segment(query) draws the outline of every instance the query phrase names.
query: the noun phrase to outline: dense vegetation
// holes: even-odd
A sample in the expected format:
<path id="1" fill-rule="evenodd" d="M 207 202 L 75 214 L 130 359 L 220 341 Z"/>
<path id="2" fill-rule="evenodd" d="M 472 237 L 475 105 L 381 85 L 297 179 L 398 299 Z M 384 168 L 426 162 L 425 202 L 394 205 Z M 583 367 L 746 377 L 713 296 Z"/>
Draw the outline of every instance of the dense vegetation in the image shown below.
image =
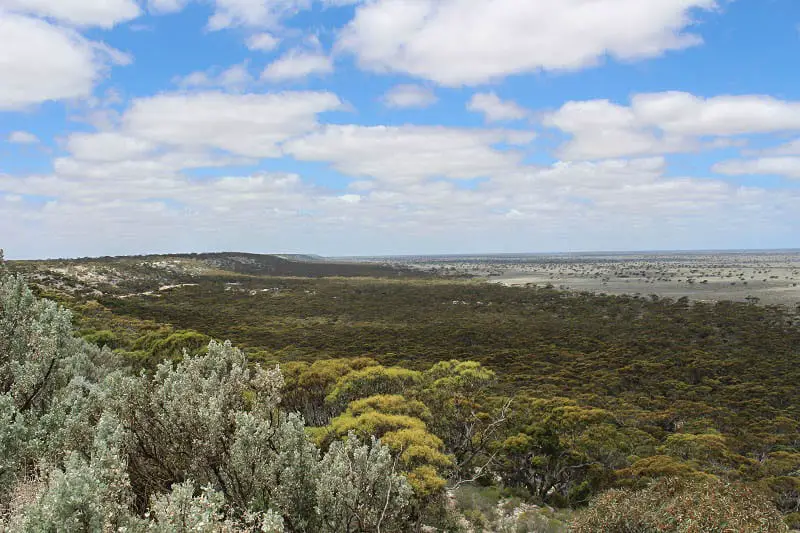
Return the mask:
<path id="1" fill-rule="evenodd" d="M 13 345 L 14 369 L 35 361 L 34 377 L 2 377 L 7 431 L 0 438 L 10 460 L 0 466 L 0 502 L 21 525 L 89 513 L 88 508 L 60 509 L 59 496 L 77 489 L 92 507 L 141 528 L 165 528 L 165 512 L 206 513 L 217 524 L 208 531 L 252 529 L 257 524 L 294 531 L 397 531 L 429 525 L 453 532 L 467 526 L 500 531 L 558 531 L 563 517 L 547 509 L 587 509 L 572 522 L 577 531 L 783 531 L 783 523 L 800 524 L 799 331 L 794 317 L 779 309 L 732 303 L 706 304 L 648 298 L 593 296 L 438 279 L 340 278 L 304 279 L 215 272 L 213 276 L 193 276 L 191 285 L 140 296 L 70 294 L 39 283 L 37 293 L 58 299 L 71 309 L 80 335 L 105 349 L 72 340 L 62 311 L 24 294 L 20 280 L 5 281 L 3 298 L 31 301 L 29 316 L 59 316 L 60 324 L 47 346 L 69 346 L 57 377 L 27 342 Z M 20 485 L 35 493 L 28 506 L 19 504 Z M 43 380 L 49 383 L 41 392 L 14 393 Z M 1 324 L 8 324 L 17 306 L 5 303 Z M 230 339 L 245 351 L 212 342 L 211 338 Z M 1 331 L 9 340 L 20 337 L 14 328 Z M 503 514 L 510 502 L 523 511 Z M 302 480 L 291 477 L 295 468 L 305 473 Z"/>

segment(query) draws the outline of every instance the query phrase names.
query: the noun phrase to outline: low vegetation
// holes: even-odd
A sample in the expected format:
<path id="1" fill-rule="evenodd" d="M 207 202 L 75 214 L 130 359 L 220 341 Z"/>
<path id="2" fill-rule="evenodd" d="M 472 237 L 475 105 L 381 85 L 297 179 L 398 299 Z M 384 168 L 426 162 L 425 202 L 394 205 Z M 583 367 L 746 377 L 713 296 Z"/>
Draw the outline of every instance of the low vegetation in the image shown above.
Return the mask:
<path id="1" fill-rule="evenodd" d="M 76 293 L 4 274 L 0 296 L 0 531 L 37 531 L 415 531 L 430 527 L 442 531 L 786 531 L 800 517 L 800 418 L 797 386 L 800 331 L 784 310 L 745 304 L 706 304 L 658 299 L 567 294 L 548 289 L 521 289 L 442 279 L 280 278 L 215 272 L 212 277 L 193 276 L 188 285 L 142 296 Z"/>

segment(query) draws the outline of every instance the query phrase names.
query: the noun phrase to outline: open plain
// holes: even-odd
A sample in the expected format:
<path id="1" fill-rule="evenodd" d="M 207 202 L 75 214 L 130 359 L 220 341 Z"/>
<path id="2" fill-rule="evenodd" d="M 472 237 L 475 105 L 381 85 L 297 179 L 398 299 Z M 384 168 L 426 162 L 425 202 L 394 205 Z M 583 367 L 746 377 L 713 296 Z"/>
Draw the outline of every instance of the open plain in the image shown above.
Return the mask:
<path id="1" fill-rule="evenodd" d="M 743 301 L 796 308 L 800 305 L 800 250 L 770 251 L 658 252 L 619 252 L 609 253 L 442 256 L 390 258 L 393 263 L 442 274 L 473 276 L 509 286 L 548 286 L 571 291 L 613 294 L 623 294 L 666 297 L 676 299 L 683 297 L 699 301 Z"/>

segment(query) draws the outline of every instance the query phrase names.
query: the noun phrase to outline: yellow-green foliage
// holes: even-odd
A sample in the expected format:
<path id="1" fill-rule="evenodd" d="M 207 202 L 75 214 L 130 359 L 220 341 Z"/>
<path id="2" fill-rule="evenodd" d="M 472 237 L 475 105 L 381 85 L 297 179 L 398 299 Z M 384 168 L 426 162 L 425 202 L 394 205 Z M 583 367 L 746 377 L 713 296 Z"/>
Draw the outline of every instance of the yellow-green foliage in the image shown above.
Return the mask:
<path id="1" fill-rule="evenodd" d="M 737 471 L 747 471 L 755 462 L 732 452 L 728 449 L 725 436 L 715 433 L 692 434 L 686 433 L 677 433 L 668 436 L 662 446 L 658 448 L 658 453 L 666 454 L 689 463 L 699 470 L 718 475 L 734 476 Z"/>
<path id="2" fill-rule="evenodd" d="M 782 451 L 770 453 L 762 463 L 762 469 L 765 475 L 795 475 L 800 476 L 800 453 L 794 453 Z"/>
<path id="3" fill-rule="evenodd" d="M 589 508 L 576 519 L 572 526 L 573 533 L 646 533 L 653 532 L 698 533 L 721 532 L 780 533 L 789 531 L 780 514 L 767 499 L 744 486 L 713 480 L 689 480 L 677 478 L 668 478 L 656 482 L 644 489 L 638 491 L 624 490 L 607 491 L 594 499 Z"/>
<path id="4" fill-rule="evenodd" d="M 408 474 L 410 482 L 419 498 L 427 497 L 439 492 L 447 484 L 439 471 L 444 471 L 452 465 L 452 459 L 444 453 L 442 440 L 428 431 L 424 420 L 413 415 L 430 416 L 426 407 L 418 401 L 410 401 L 399 395 L 376 395 L 351 402 L 345 412 L 331 421 L 327 433 L 317 433 L 318 441 L 323 445 L 332 438 L 342 438 L 351 433 L 364 440 L 376 437 L 399 457 L 403 471 Z"/>
<path id="5" fill-rule="evenodd" d="M 452 459 L 440 451 L 443 446 L 443 440 L 419 427 L 401 429 L 385 433 L 381 439 L 382 443 L 388 446 L 394 451 L 400 454 L 400 458 L 405 465 L 432 465 L 445 468 L 452 464 Z"/>
<path id="6" fill-rule="evenodd" d="M 446 482 L 438 473 L 434 467 L 428 465 L 424 465 L 415 468 L 406 474 L 406 478 L 413 489 L 416 496 L 421 499 L 429 498 L 441 492 L 446 487 Z"/>
<path id="7" fill-rule="evenodd" d="M 774 452 L 768 456 L 761 465 L 762 475 L 764 476 L 759 483 L 771 496 L 773 501 L 781 511 L 793 515 L 787 518 L 787 522 L 800 526 L 800 453 L 780 452 Z"/>
<path id="8" fill-rule="evenodd" d="M 418 418 L 427 422 L 432 416 L 430 410 L 420 401 L 407 399 L 403 396 L 394 394 L 395 395 L 376 395 L 354 401 L 349 404 L 347 411 L 356 416 L 371 411 L 377 411 L 388 414 L 393 414 L 404 415 Z"/>
<path id="9" fill-rule="evenodd" d="M 363 439 L 373 435 L 379 438 L 388 432 L 400 429 L 414 429 L 425 430 L 426 426 L 424 422 L 417 418 L 404 415 L 387 414 L 374 411 L 369 411 L 356 416 L 351 413 L 347 412 L 331 420 L 330 429 L 334 434 L 344 437 L 352 430 Z"/>
<path id="10" fill-rule="evenodd" d="M 167 359 L 180 359 L 185 351 L 192 355 L 203 352 L 211 339 L 207 336 L 197 332 L 188 330 L 173 331 L 167 327 L 157 331 L 150 332 L 135 341 L 132 347 L 133 351 L 140 351 L 145 353 L 147 358 L 154 363 Z"/>
<path id="11" fill-rule="evenodd" d="M 729 453 L 724 436 L 717 433 L 709 434 L 698 434 L 677 433 L 668 436 L 660 449 L 667 454 L 685 460 L 690 460 L 702 462 L 725 460 Z"/>
<path id="12" fill-rule="evenodd" d="M 632 488 L 664 475 L 705 476 L 741 480 L 768 490 L 782 511 L 796 509 L 798 471 L 777 454 L 800 454 L 800 330 L 796 316 L 778 308 L 730 303 L 692 303 L 660 299 L 565 293 L 553 290 L 512 288 L 471 282 L 324 278 L 308 279 L 263 276 L 255 272 L 229 277 L 222 271 L 190 280 L 199 285 L 165 292 L 158 297 L 117 298 L 118 293 L 148 290 L 126 286 L 105 292 L 98 303 L 77 296 L 67 298 L 81 333 L 125 352 L 137 342 L 142 349 L 134 355 L 149 363 L 156 342 L 174 354 L 166 339 L 178 330 L 199 332 L 218 338 L 229 338 L 260 359 L 281 362 L 286 378 L 282 408 L 302 414 L 308 424 L 325 428 L 353 402 L 375 395 L 401 395 L 409 401 L 406 409 L 398 409 L 397 400 L 372 400 L 349 413 L 351 427 L 374 424 L 374 415 L 355 421 L 369 410 L 425 421 L 425 430 L 443 440 L 441 452 L 454 457 L 453 479 L 469 478 L 492 457 L 481 482 L 497 479 L 519 491 L 523 486 L 536 499 L 549 499 L 550 504 L 584 505 L 590 495 L 619 484 Z M 492 424 L 510 396 L 516 396 L 502 430 L 491 435 Z M 422 402 L 432 415 L 426 418 L 413 401 Z M 263 290 L 279 286 L 279 295 Z M 407 366 L 410 370 L 389 369 L 394 365 Z M 546 489 L 542 498 L 535 487 Z M 517 474 L 527 470 L 527 480 Z"/>
<path id="13" fill-rule="evenodd" d="M 694 465 L 666 455 L 655 455 L 637 460 L 630 467 L 622 469 L 617 472 L 621 484 L 638 486 L 653 479 L 666 477 L 677 478 L 702 479 L 714 478 L 714 476 L 699 470 Z"/>
<path id="14" fill-rule="evenodd" d="M 287 410 L 299 412 L 303 415 L 307 423 L 314 426 L 325 425 L 338 410 L 334 407 L 326 404 L 325 399 L 339 380 L 344 376 L 354 371 L 377 365 L 375 360 L 368 358 L 354 358 L 350 359 L 327 359 L 316 361 L 311 364 L 304 362 L 288 362 L 283 364 L 281 368 L 285 377 L 285 386 L 283 392 L 283 405 Z"/>
<path id="15" fill-rule="evenodd" d="M 330 393 L 326 398 L 326 402 L 333 405 L 345 405 L 354 400 L 377 394 L 393 394 L 400 393 L 419 384 L 422 378 L 422 373 L 399 367 L 372 366 L 353 371 L 340 378 Z"/>
<path id="16" fill-rule="evenodd" d="M 343 376 L 354 370 L 358 370 L 379 364 L 374 360 L 369 358 L 342 358 L 338 359 L 323 359 L 310 364 L 306 362 L 288 362 L 281 366 L 288 386 L 295 386 L 306 390 L 313 389 L 325 389 L 334 384 Z"/>
<path id="17" fill-rule="evenodd" d="M 100 347 L 108 347 L 112 349 L 120 348 L 122 344 L 121 339 L 112 331 L 106 329 L 104 330 L 96 331 L 82 335 L 85 340 L 90 343 L 95 344 Z"/>
<path id="18" fill-rule="evenodd" d="M 493 371 L 474 361 L 449 360 L 437 363 L 424 373 L 425 378 L 430 381 L 429 388 L 443 390 L 457 390 L 463 394 L 467 394 L 481 389 L 494 380 L 496 376 Z"/>
<path id="19" fill-rule="evenodd" d="M 612 470 L 628 465 L 627 455 L 647 447 L 648 439 L 636 432 L 627 431 L 616 422 L 608 410 L 578 405 L 575 401 L 564 398 L 547 399 L 526 397 L 516 400 L 507 436 L 497 447 L 498 468 L 508 485 L 526 488 L 535 499 L 557 505 L 580 505 L 586 502 L 589 495 L 608 486 L 612 479 Z"/>

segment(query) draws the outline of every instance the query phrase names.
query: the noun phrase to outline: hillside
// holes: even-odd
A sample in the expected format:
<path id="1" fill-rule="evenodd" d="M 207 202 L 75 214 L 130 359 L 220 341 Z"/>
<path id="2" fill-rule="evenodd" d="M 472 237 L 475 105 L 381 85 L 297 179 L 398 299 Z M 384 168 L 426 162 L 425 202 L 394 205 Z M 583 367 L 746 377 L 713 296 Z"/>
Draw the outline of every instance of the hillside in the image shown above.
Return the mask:
<path id="1" fill-rule="evenodd" d="M 162 287 L 192 283 L 207 279 L 235 281 L 250 276 L 325 277 L 339 276 L 344 277 L 386 277 L 391 278 L 416 275 L 413 271 L 375 263 L 353 263 L 329 261 L 319 256 L 305 255 L 270 255 L 230 252 L 215 253 L 154 255 L 24 261 L 9 261 L 8 266 L 13 271 L 24 273 L 30 281 L 48 289 L 79 296 L 122 295 L 155 291 Z"/>
<path id="2" fill-rule="evenodd" d="M 580 508 L 608 488 L 640 489 L 653 479 L 677 476 L 692 482 L 714 480 L 743 483 L 769 496 L 791 524 L 800 524 L 800 332 L 797 316 L 781 308 L 734 302 L 705 303 L 650 297 L 616 296 L 564 292 L 550 288 L 508 287 L 479 281 L 417 276 L 372 264 L 344 265 L 240 254 L 202 254 L 10 264 L 12 270 L 22 270 L 40 294 L 57 299 L 73 311 L 77 332 L 87 340 L 113 349 L 136 369 L 152 370 L 163 360 L 181 361 L 184 348 L 191 354 L 204 354 L 210 339 L 229 339 L 255 363 L 280 364 L 286 380 L 284 407 L 301 412 L 324 450 L 334 433 L 361 428 L 365 437 L 399 422 L 404 431 L 422 427 L 394 416 L 422 417 L 436 437 L 424 437 L 424 442 L 443 442 L 424 453 L 437 476 L 458 476 L 461 471 L 457 426 L 480 427 L 503 410 L 504 398 L 512 398 L 510 412 L 502 416 L 502 431 L 469 437 L 483 442 L 467 464 L 487 457 L 502 489 L 531 502 L 563 508 Z M 467 390 L 433 397 L 427 376 L 453 366 L 452 359 L 471 362 L 464 368 Z M 388 396 L 368 398 L 369 394 L 405 395 L 400 406 Z M 484 488 L 467 488 L 474 498 L 487 498 Z M 386 409 L 390 419 L 374 419 L 373 409 Z M 468 408 L 435 402 L 460 398 Z M 422 485 L 439 486 L 436 476 Z M 441 412 L 426 414 L 424 406 Z"/>

